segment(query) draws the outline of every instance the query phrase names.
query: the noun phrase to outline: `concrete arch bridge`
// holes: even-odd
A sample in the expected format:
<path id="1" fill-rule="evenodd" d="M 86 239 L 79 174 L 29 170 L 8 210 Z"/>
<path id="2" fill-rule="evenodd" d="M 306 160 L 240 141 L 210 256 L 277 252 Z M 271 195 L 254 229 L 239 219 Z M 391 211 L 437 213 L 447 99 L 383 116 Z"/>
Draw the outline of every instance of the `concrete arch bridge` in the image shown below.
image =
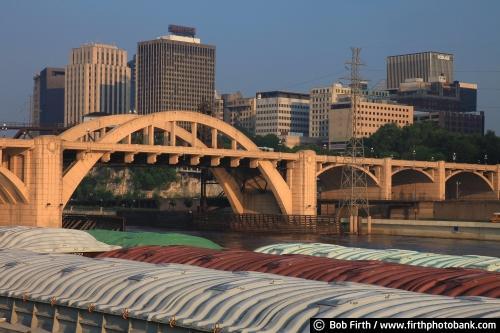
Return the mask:
<path id="1" fill-rule="evenodd" d="M 345 157 L 321 156 L 312 151 L 302 151 L 295 153 L 263 152 L 246 136 L 230 125 L 215 118 L 194 112 L 180 111 L 168 111 L 141 116 L 135 115 L 116 115 L 97 118 L 71 128 L 57 136 L 40 136 L 33 139 L 0 139 L 0 225 L 18 224 L 57 227 L 61 226 L 62 212 L 78 185 L 89 171 L 98 163 L 116 162 L 178 165 L 183 164 L 209 168 L 223 189 L 235 213 L 280 213 L 290 215 L 315 215 L 317 211 L 318 190 L 322 198 L 341 198 L 344 194 L 339 188 L 341 167 L 349 161 Z M 454 183 L 460 183 L 460 197 L 499 199 L 500 177 L 500 165 L 479 165 L 438 162 L 428 162 L 365 158 L 357 161 L 357 168 L 369 176 L 369 198 L 381 200 L 399 199 L 414 196 L 431 200 L 443 200 L 454 197 L 456 193 Z"/>

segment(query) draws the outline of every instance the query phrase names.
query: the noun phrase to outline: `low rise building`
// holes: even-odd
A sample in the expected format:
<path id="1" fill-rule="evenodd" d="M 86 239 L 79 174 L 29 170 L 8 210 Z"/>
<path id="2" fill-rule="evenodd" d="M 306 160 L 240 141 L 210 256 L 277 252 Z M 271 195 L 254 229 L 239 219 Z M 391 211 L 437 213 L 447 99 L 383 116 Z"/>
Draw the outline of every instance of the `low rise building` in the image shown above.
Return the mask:
<path id="1" fill-rule="evenodd" d="M 224 112 L 224 102 L 221 96 L 216 92 L 215 91 L 214 102 L 214 109 L 213 116 L 218 119 L 220 120 L 224 120 L 224 116 L 223 118 Z"/>
<path id="2" fill-rule="evenodd" d="M 224 121 L 225 121 L 233 126 L 244 129 L 250 133 L 255 134 L 256 105 L 256 97 L 245 98 L 240 92 L 230 94 L 223 94 L 222 96 L 224 104 Z"/>
<path id="3" fill-rule="evenodd" d="M 256 95 L 256 114 L 255 135 L 262 135 L 273 134 L 282 138 L 289 135 L 294 136 L 308 136 L 309 132 L 309 95 L 307 94 L 279 91 L 270 91 L 268 92 L 258 92 Z"/>
<path id="4" fill-rule="evenodd" d="M 477 84 L 457 81 L 449 83 L 443 80 L 435 82 L 425 82 L 422 78 L 406 79 L 405 82 L 401 83 L 399 89 L 391 95 L 391 99 L 399 103 L 413 106 L 416 112 L 414 118 L 414 122 L 429 121 L 437 122 L 438 126 L 452 132 L 484 134 L 484 112 L 477 112 Z"/>
<path id="5" fill-rule="evenodd" d="M 414 106 L 416 110 L 432 112 L 437 111 L 466 112 L 476 111 L 477 107 L 477 84 L 457 81 L 449 83 L 443 81 L 431 82 L 426 82 L 421 78 L 406 79 L 405 82 L 400 84 L 400 88 L 391 95 L 391 99 L 399 103 Z"/>
<path id="6" fill-rule="evenodd" d="M 343 99 L 347 98 L 352 93 L 350 88 L 339 83 L 335 83 L 330 86 L 314 88 L 310 90 L 309 135 L 310 137 L 319 139 L 321 141 L 326 141 L 328 138 L 329 125 L 328 123 L 329 113 L 332 104 L 336 103 Z M 366 83 L 363 84 L 360 92 L 363 96 L 375 99 L 388 97 L 388 91 L 374 91 L 367 89 Z"/>
<path id="7" fill-rule="evenodd" d="M 381 127 L 386 124 L 393 123 L 401 127 L 409 125 L 413 123 L 413 106 L 402 105 L 388 100 L 377 100 L 365 98 L 361 98 L 355 114 L 357 122 L 355 137 L 368 137 L 374 133 Z M 352 111 L 350 99 L 331 105 L 331 109 L 329 113 L 329 146 L 332 147 L 335 143 L 346 142 L 351 137 L 352 129 Z"/>
<path id="8" fill-rule="evenodd" d="M 414 116 L 414 122 L 434 122 L 440 127 L 452 132 L 468 134 L 478 134 L 483 135 L 485 126 L 485 117 L 483 111 L 475 112 L 459 112 L 441 111 L 429 112 L 415 111 Z"/>

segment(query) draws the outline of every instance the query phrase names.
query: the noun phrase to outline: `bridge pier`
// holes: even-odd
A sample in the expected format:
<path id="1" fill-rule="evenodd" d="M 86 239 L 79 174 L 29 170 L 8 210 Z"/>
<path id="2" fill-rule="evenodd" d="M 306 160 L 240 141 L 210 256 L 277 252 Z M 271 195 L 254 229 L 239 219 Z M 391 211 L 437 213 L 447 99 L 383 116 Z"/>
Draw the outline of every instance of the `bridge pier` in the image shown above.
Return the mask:
<path id="1" fill-rule="evenodd" d="M 392 198 L 392 159 L 390 158 L 384 158 L 383 163 L 381 167 L 380 178 L 380 187 L 381 195 L 380 195 L 382 200 L 391 200 Z"/>
<path id="2" fill-rule="evenodd" d="M 317 215 L 317 190 L 316 167 L 316 154 L 313 150 L 298 151 L 299 159 L 290 165 L 293 169 L 289 172 L 287 172 L 287 178 L 289 175 L 291 179 L 287 179 L 287 182 L 290 186 L 292 198 L 292 214 L 297 215 Z"/>
<path id="3" fill-rule="evenodd" d="M 39 136 L 34 139 L 34 144 L 33 148 L 25 153 L 22 166 L 16 165 L 15 168 L 24 168 L 24 181 L 28 190 L 27 202 L 21 202 L 13 204 L 7 204 L 2 207 L 0 214 L 0 225 L 17 225 L 47 227 L 62 227 L 62 212 L 63 208 L 62 199 L 62 151 L 61 140 L 54 136 Z M 17 160 L 16 164 L 21 162 Z"/>

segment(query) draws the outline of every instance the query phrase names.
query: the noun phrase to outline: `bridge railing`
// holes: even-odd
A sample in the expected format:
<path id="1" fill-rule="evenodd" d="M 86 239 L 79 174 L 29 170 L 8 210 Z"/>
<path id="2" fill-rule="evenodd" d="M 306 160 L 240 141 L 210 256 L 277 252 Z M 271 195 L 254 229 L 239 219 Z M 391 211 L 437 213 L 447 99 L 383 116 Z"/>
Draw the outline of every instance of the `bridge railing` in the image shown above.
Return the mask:
<path id="1" fill-rule="evenodd" d="M 222 213 L 209 213 L 205 214 L 197 214 L 193 216 L 193 226 L 198 229 L 224 231 L 255 232 L 292 233 L 308 233 L 337 234 L 341 234 L 341 226 L 337 222 L 333 216 L 297 215 L 265 214 L 244 214 Z"/>

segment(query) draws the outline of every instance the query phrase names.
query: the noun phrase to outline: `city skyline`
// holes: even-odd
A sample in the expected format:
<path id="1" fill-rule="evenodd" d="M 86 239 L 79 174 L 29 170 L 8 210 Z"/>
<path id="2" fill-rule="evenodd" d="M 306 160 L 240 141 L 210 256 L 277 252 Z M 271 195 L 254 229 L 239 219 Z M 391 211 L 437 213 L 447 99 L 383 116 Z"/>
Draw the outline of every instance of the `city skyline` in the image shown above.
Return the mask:
<path id="1" fill-rule="evenodd" d="M 48 66 L 65 67 L 71 49 L 87 42 L 115 43 L 118 47 L 127 49 L 130 60 L 137 49 L 137 42 L 167 34 L 168 24 L 181 24 L 197 27 L 199 36 L 207 43 L 217 46 L 216 88 L 219 93 L 242 91 L 245 96 L 253 96 L 257 91 L 284 90 L 308 93 L 310 88 L 327 85 L 345 76 L 344 62 L 349 58 L 349 46 L 355 45 L 363 48 L 362 57 L 367 65 L 362 72 L 372 87 L 385 77 L 385 61 L 387 56 L 414 52 L 433 51 L 453 53 L 455 57 L 455 80 L 478 83 L 478 110 L 486 110 L 486 128 L 500 132 L 500 66 L 498 62 L 500 51 L 495 32 L 500 30 L 500 25 L 494 18 L 495 9 L 500 9 L 499 3 L 483 1 L 481 5 L 454 1 L 441 2 L 430 7 L 430 2 L 423 1 L 416 4 L 405 4 L 394 1 L 372 3 L 360 1 L 348 4 L 333 2 L 317 2 L 312 6 L 306 3 L 281 1 L 269 4 L 263 9 L 264 3 L 240 4 L 233 6 L 229 1 L 217 6 L 195 1 L 190 5 L 178 4 L 167 5 L 154 0 L 133 9 L 130 2 L 110 1 L 99 6 L 102 11 L 94 11 L 96 2 L 77 2 L 70 5 L 60 1 L 48 1 L 41 4 L 29 1 L 21 3 L 8 1 L 1 5 L 0 39 L 7 45 L 1 62 L 0 95 L 4 105 L 0 111 L 0 119 L 8 121 L 26 121 L 30 115 L 21 113 L 32 90 L 32 75 Z M 421 26 L 418 13 L 427 15 L 431 24 Z M 363 20 L 355 27 L 349 18 L 355 14 Z M 282 9 L 279 21 L 274 14 L 278 9 Z M 108 16 L 112 9 L 120 18 Z M 64 24 L 65 29 L 59 29 L 57 24 Z M 446 18 L 441 15 L 446 8 Z M 9 26 L 19 27 L 13 31 Z M 113 9 L 119 2 L 122 6 Z M 479 40 L 476 35 L 484 36 Z"/>

